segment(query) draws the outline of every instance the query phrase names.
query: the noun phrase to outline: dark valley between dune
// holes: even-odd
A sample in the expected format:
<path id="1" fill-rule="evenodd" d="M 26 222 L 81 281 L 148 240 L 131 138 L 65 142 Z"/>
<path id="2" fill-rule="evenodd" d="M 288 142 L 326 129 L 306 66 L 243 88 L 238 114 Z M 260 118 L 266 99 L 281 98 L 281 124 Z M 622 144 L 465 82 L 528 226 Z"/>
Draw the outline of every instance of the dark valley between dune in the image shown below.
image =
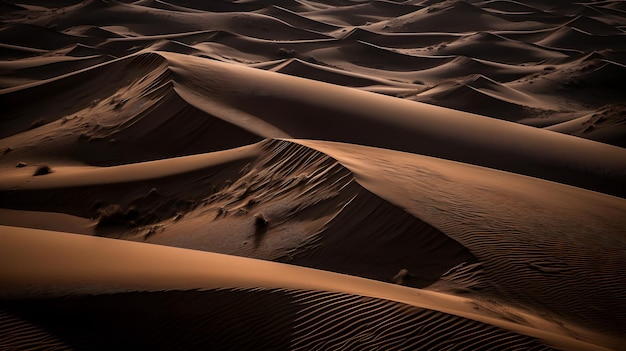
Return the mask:
<path id="1" fill-rule="evenodd" d="M 213 350 L 621 350 L 626 343 L 626 1 L 453 0 L 137 0 L 0 0 L 0 350 L 208 349 Z"/>

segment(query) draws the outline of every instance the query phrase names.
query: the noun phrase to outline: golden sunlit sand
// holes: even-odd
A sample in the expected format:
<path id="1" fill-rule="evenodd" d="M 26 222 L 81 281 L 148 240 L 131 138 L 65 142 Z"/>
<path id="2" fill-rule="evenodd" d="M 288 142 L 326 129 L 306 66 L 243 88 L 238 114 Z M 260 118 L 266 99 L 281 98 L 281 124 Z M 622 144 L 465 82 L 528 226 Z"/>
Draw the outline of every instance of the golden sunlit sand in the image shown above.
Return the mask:
<path id="1" fill-rule="evenodd" d="M 0 2 L 0 349 L 431 350 L 620 350 L 626 343 L 626 110 L 624 98 L 626 8 L 621 1 L 430 1 L 300 0 L 204 1 L 7 0 Z"/>

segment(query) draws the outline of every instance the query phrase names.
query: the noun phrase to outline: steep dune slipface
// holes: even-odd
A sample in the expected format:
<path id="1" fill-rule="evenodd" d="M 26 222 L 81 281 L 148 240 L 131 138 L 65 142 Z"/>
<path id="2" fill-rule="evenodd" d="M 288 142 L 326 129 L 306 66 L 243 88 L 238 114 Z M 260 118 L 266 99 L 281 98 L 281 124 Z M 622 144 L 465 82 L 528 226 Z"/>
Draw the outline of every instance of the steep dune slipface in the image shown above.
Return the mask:
<path id="1" fill-rule="evenodd" d="M 622 149 L 470 114 L 337 86 L 179 54 L 162 52 L 141 54 L 57 79 L 6 90 L 3 99 L 14 102 L 6 121 L 8 138 L 3 139 L 1 147 L 13 149 L 12 145 L 24 145 L 28 149 L 7 154 L 15 162 L 21 152 L 35 154 L 37 148 L 62 149 L 59 153 L 67 154 L 67 148 L 77 150 L 77 160 L 94 164 L 115 164 L 218 150 L 242 145 L 268 137 L 311 138 L 355 143 L 419 153 L 525 174 L 622 196 L 625 165 Z M 53 99 L 41 105 L 32 105 L 32 111 L 17 108 L 30 99 L 36 99 L 50 89 L 84 80 L 110 70 L 116 74 L 106 76 L 109 92 L 100 92 L 91 81 L 77 85 L 64 102 L 77 101 L 66 106 Z M 537 100 L 526 94 L 487 81 L 487 86 L 480 84 L 481 93 L 496 99 L 510 99 L 508 106 L 515 108 L 515 102 L 533 105 Z M 98 98 L 75 92 L 79 90 L 88 92 L 98 90 Z M 205 138 L 206 133 L 229 136 Z M 145 71 L 145 79 L 135 76 L 140 71 Z M 136 150 L 129 155 L 122 150 L 129 148 Z M 152 147 L 172 144 L 171 148 Z M 70 131 L 60 133 L 59 126 Z"/>
<path id="2" fill-rule="evenodd" d="M 55 158 L 65 158 L 69 155 L 74 160 L 96 165 L 111 165 L 232 148 L 261 140 L 254 132 L 231 124 L 195 108 L 188 103 L 175 92 L 171 73 L 162 57 L 155 54 L 144 54 L 123 59 L 55 79 L 34 83 L 29 86 L 5 90 L 3 97 L 7 103 L 7 117 L 3 121 L 5 137 L 2 145 L 21 145 L 22 149 L 8 156 L 12 158 L 24 157 L 22 153 L 37 153 L 33 149 L 45 150 Z M 62 90 L 61 96 L 48 94 L 55 90 Z M 229 136 L 224 138 L 206 137 L 212 134 Z M 28 101 L 40 101 L 36 104 L 28 104 Z"/>
<path id="3" fill-rule="evenodd" d="M 296 57 L 309 63 L 336 68 L 352 74 L 363 74 L 376 78 L 390 79 L 411 85 L 413 90 L 367 89 L 406 98 L 431 87 L 419 84 L 433 79 L 421 73 L 427 60 L 433 67 L 459 55 L 477 59 L 513 63 L 520 68 L 525 68 L 524 81 L 535 81 L 543 75 L 543 67 L 564 69 L 580 57 L 596 51 L 605 51 L 620 56 L 623 51 L 624 19 L 619 3 L 587 2 L 581 3 L 545 4 L 534 1 L 515 2 L 505 1 L 466 2 L 460 1 L 411 3 L 371 2 L 312 3 L 308 2 L 260 2 L 200 4 L 192 1 L 114 3 L 97 0 L 85 2 L 61 2 L 54 4 L 35 2 L 26 6 L 7 4 L 6 23 L 0 31 L 2 54 L 7 59 L 41 55 L 74 55 L 73 51 L 99 55 L 105 60 L 130 55 L 152 47 L 160 40 L 174 41 L 167 49 L 178 53 L 184 47 L 186 54 L 262 67 L 273 61 Z M 584 85 L 569 86 L 581 94 L 571 95 L 564 91 L 551 91 L 548 97 L 559 98 L 559 109 L 534 112 L 536 118 L 554 117 L 553 124 L 577 118 L 581 110 L 591 114 L 605 105 L 617 103 L 609 95 L 622 92 L 618 86 L 581 103 L 580 96 L 589 94 Z M 505 71 L 520 71 L 514 68 L 493 71 L 489 74 L 473 69 L 468 65 L 466 69 L 444 74 L 448 79 L 461 80 L 467 75 L 481 73 L 503 85 L 512 81 Z M 568 85 L 569 74 L 555 80 L 558 85 Z M 604 89 L 604 85 L 593 82 L 593 90 Z M 215 33 L 224 33 L 236 41 L 221 38 Z M 500 115 L 491 117 L 508 119 L 505 111 Z M 18 80 L 10 84 L 25 83 Z"/>
<path id="4" fill-rule="evenodd" d="M 436 229 L 362 188 L 347 169 L 326 155 L 293 142 L 276 140 L 221 153 L 225 156 L 202 155 L 80 172 L 70 167 L 56 169 L 55 174 L 2 193 L 2 207 L 66 213 L 76 216 L 97 219 L 95 234 L 278 261 L 388 281 L 404 268 L 411 273 L 403 279 L 405 284 L 420 287 L 429 285 L 454 266 L 474 259 L 466 249 Z M 174 172 L 157 171 L 166 167 Z"/>
<path id="5" fill-rule="evenodd" d="M 422 287 L 434 282 L 443 273 L 458 263 L 474 259 L 467 250 L 428 224 L 381 199 L 356 183 L 352 174 L 332 158 L 303 146 L 286 141 L 270 141 L 263 144 L 263 155 L 247 167 L 240 177 L 208 199 L 208 203 L 200 209 L 187 215 L 185 223 L 171 225 L 148 241 L 166 244 L 274 260 L 366 277 L 389 282 L 400 271 L 405 269 L 412 273 L 403 280 L 406 285 Z M 226 226 L 238 228 L 236 234 L 219 231 Z M 215 218 L 213 224 L 206 223 L 206 217 Z"/>
<path id="6" fill-rule="evenodd" d="M 626 245 L 620 235 L 626 225 L 621 219 L 626 207 L 622 199 L 522 176 L 417 155 L 353 145 L 315 141 L 270 140 L 259 144 L 225 152 L 123 166 L 90 170 L 80 174 L 67 167 L 3 194 L 3 206 L 65 213 L 98 219 L 94 232 L 99 235 L 284 262 L 408 285 L 496 300 L 507 305 L 516 305 L 595 330 L 619 336 L 624 315 L 619 277 L 623 276 L 624 259 L 619 250 Z M 111 184 L 113 174 L 119 179 Z"/>
<path id="7" fill-rule="evenodd" d="M 534 176 L 598 190 L 620 195 L 626 167 L 621 149 L 543 132 L 513 124 L 459 112 L 344 88 L 235 66 L 227 66 L 216 62 L 204 63 L 196 59 L 174 54 L 163 53 L 172 63 L 172 70 L 178 74 L 179 92 L 189 101 L 193 100 L 201 110 L 203 101 L 218 99 L 231 108 L 231 115 L 252 115 L 278 128 L 292 137 L 341 141 L 425 154 Z M 523 93 L 495 87 L 513 101 L 522 96 L 526 102 L 535 100 Z M 596 174 L 593 170 L 603 169 L 602 175 Z M 598 176 L 604 179 L 600 182 L 591 180 Z M 208 77 L 201 83 L 197 78 L 202 76 Z M 246 80 L 245 87 L 235 83 Z M 215 81 L 221 83 L 219 87 L 214 86 Z"/>
<path id="8" fill-rule="evenodd" d="M 527 177 L 422 156 L 360 146 L 312 141 L 299 141 L 305 145 L 329 154 L 355 173 L 357 181 L 370 191 L 426 221 L 466 247 L 477 259 L 470 264 L 464 263 L 446 273 L 432 288 L 462 292 L 484 294 L 506 300 L 515 296 L 509 303 L 517 303 L 600 330 L 619 335 L 624 333 L 621 322 L 626 316 L 620 279 L 625 275 L 624 257 L 619 253 L 626 245 L 622 234 L 626 229 L 626 202 L 622 199 Z"/>

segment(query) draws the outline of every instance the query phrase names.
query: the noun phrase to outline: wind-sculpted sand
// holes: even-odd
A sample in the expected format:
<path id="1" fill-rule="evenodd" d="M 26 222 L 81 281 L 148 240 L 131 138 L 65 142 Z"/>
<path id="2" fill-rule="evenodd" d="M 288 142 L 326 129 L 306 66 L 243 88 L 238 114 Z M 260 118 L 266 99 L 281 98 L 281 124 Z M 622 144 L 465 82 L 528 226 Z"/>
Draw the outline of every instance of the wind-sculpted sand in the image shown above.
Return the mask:
<path id="1" fill-rule="evenodd" d="M 623 82 L 626 77 L 626 8 L 622 1 L 433 1 L 297 0 L 208 1 L 0 0 L 0 349 L 431 350 L 619 350 L 626 342 L 626 107 Z"/>

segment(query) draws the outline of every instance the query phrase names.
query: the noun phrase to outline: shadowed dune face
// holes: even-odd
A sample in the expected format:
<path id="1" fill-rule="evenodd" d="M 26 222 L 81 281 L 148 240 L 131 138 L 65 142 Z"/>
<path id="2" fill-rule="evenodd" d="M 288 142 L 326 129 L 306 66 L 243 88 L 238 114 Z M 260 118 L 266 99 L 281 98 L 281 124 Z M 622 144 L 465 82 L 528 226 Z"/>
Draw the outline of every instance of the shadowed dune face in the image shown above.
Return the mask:
<path id="1" fill-rule="evenodd" d="M 95 0 L 86 2 L 70 1 L 50 4 L 33 1 L 13 5 L 8 1 L 0 34 L 0 57 L 7 61 L 24 60 L 34 56 L 89 56 L 93 62 L 112 60 L 145 50 L 169 51 L 269 69 L 295 58 L 307 63 L 296 69 L 284 69 L 280 72 L 468 111 L 506 120 L 532 119 L 531 124 L 544 127 L 568 121 L 623 102 L 623 86 L 615 83 L 624 77 L 624 15 L 617 2 L 546 4 L 533 1 L 443 1 L 402 3 L 377 1 L 323 2 L 237 2 L 221 1 L 204 5 L 196 1 L 138 1 L 110 2 Z M 431 99 L 428 90 L 441 91 L 473 74 L 480 74 L 502 85 L 518 88 L 542 101 L 544 105 L 519 103 L 505 94 L 482 99 L 474 94 L 458 94 L 448 91 L 457 98 Z M 0 66 L 3 87 L 12 87 L 47 78 L 32 71 Z M 589 60 L 598 65 L 609 59 L 615 74 L 600 79 L 601 73 L 579 75 L 582 69 L 579 59 L 595 52 L 602 53 Z M 47 69 L 48 76 L 53 70 L 58 75 L 85 67 L 88 62 L 77 62 Z M 459 57 L 472 59 L 458 64 L 452 71 L 444 64 Z M 534 87 L 550 84 L 550 91 L 537 91 Z M 472 103 L 477 99 L 486 107 L 476 109 Z M 481 60 L 482 67 L 476 68 L 472 60 Z M 614 138 L 608 137 L 600 141 L 614 143 Z M 444 72 L 432 74 L 439 65 Z"/>
<path id="2" fill-rule="evenodd" d="M 291 141 L 265 141 L 256 146 L 257 159 L 248 157 L 210 166 L 195 171 L 162 178 L 149 178 L 141 181 L 102 184 L 106 179 L 95 174 L 91 184 L 78 187 L 69 182 L 63 186 L 3 193 L 2 206 L 50 212 L 61 212 L 97 220 L 94 230 L 97 235 L 128 239 L 278 261 L 388 281 L 403 268 L 411 273 L 403 283 L 421 288 L 432 283 L 448 270 L 460 263 L 473 260 L 473 256 L 463 247 L 436 229 L 362 188 L 354 179 L 354 175 L 335 160 L 322 153 Z"/>
<path id="3" fill-rule="evenodd" d="M 4 162 L 11 163 L 42 155 L 97 165 L 112 165 L 213 151 L 240 146 L 266 138 L 306 138 L 339 141 L 419 153 L 538 177 L 625 197 L 623 183 L 626 167 L 622 149 L 525 127 L 497 120 L 343 87 L 177 53 L 152 52 L 134 55 L 59 78 L 4 90 L 10 113 L 5 123 L 8 136 L 0 141 L 0 148 L 11 151 L 3 155 Z M 498 106 L 522 114 L 516 118 L 532 116 L 525 104 L 537 107 L 543 102 L 522 89 L 506 87 L 483 76 L 473 76 L 464 84 L 451 86 L 479 103 L 468 104 L 492 114 L 498 107 L 483 107 L 482 101 L 498 102 Z M 62 104 L 44 94 L 47 90 L 75 83 Z M 441 90 L 419 94 L 437 100 L 450 99 L 457 95 Z M 24 109 L 18 108 L 31 99 L 42 99 L 42 103 Z M 110 88 L 100 96 L 99 85 L 93 84 L 92 77 Z M 98 91 L 96 100 L 88 93 Z M 47 162 L 40 158 L 34 162 Z"/>
<path id="4" fill-rule="evenodd" d="M 624 346 L 626 253 L 626 129 L 623 81 L 626 77 L 626 8 L 623 1 L 455 0 L 438 1 L 300 0 L 137 0 L 0 0 L 0 252 L 0 348 L 117 349 L 207 349 L 363 350 L 374 349 L 562 350 L 619 349 Z"/>
<path id="5" fill-rule="evenodd" d="M 618 235 L 626 226 L 620 215 L 624 210 L 623 200 L 539 180 L 387 150 L 316 141 L 271 140 L 239 149 L 237 154 L 203 161 L 204 155 L 141 164 L 98 169 L 82 174 L 61 167 L 55 171 L 59 178 L 39 178 L 31 185 L 3 193 L 2 207 L 66 213 L 96 219 L 93 230 L 98 235 L 271 260 L 399 283 L 415 287 L 427 287 L 452 293 L 490 296 L 511 304 L 535 308 L 547 314 L 604 330 L 619 330 L 625 312 L 620 308 L 621 288 L 613 279 L 623 275 L 624 257 L 615 249 L 623 246 L 624 240 Z M 114 183 L 104 172 L 133 175 L 141 182 L 121 179 Z M 165 176 L 146 170 L 147 165 L 154 169 L 181 169 L 180 173 Z M 194 164 L 194 170 L 182 173 L 182 161 Z M 84 180 L 81 186 L 76 185 L 77 178 Z M 591 311 L 585 307 L 591 304 L 596 307 Z"/>
<path id="6" fill-rule="evenodd" d="M 439 312 L 379 299 L 337 293 L 285 290 L 242 290 L 225 289 L 209 291 L 180 291 L 123 293 L 107 295 L 80 296 L 58 299 L 29 299 L 17 302 L 0 302 L 0 345 L 7 348 L 24 345 L 78 349 L 108 350 L 113 348 L 154 349 L 169 349 L 256 350 L 261 349 L 284 350 L 337 349 L 423 349 L 435 345 L 443 347 L 465 347 L 475 349 L 501 349 L 508 346 L 536 350 L 552 350 L 552 348 L 535 339 L 486 324 Z M 9 335 L 2 335 L 7 330 L 13 330 Z"/>
<path id="7" fill-rule="evenodd" d="M 368 190 L 434 226 L 469 250 L 476 259 L 459 265 L 447 272 L 430 289 L 468 293 L 476 291 L 504 299 L 512 298 L 508 303 L 529 305 L 548 313 L 564 314 L 580 323 L 606 331 L 613 329 L 617 335 L 625 332 L 620 321 L 626 318 L 622 287 L 613 280 L 626 275 L 626 259 L 617 249 L 625 244 L 622 234 L 626 229 L 623 199 L 613 198 L 528 178 L 415 155 L 399 153 L 387 150 L 315 141 L 302 141 L 303 144 L 331 155 L 357 175 L 360 183 Z"/>

